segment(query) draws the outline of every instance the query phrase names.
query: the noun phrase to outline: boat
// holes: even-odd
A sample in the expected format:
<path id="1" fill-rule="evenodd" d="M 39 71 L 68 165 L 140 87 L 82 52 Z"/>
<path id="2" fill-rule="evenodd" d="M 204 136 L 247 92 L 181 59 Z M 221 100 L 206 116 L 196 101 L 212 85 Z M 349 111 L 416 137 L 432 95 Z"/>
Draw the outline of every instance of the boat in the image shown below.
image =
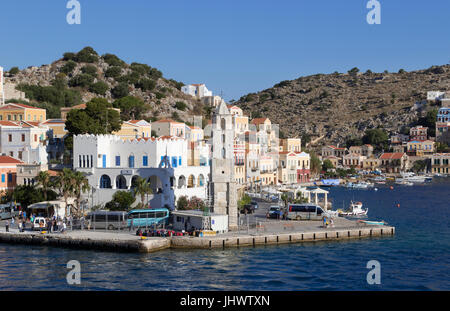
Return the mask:
<path id="1" fill-rule="evenodd" d="M 373 184 L 365 182 L 360 182 L 356 183 L 350 182 L 348 183 L 347 183 L 346 187 L 352 189 L 368 189 L 368 188 L 373 186 Z"/>
<path id="2" fill-rule="evenodd" d="M 348 211 L 338 210 L 338 215 L 342 217 L 349 216 L 363 216 L 367 215 L 368 211 L 368 208 L 364 209 L 361 207 L 363 206 L 362 202 L 354 202 L 352 201 L 350 205 L 350 207 Z"/>
<path id="3" fill-rule="evenodd" d="M 404 179 L 396 179 L 398 180 L 394 183 L 401 185 L 409 186 L 413 186 L 415 184 L 412 182 L 408 181 Z"/>
<path id="4" fill-rule="evenodd" d="M 383 221 L 384 220 L 380 221 L 376 221 L 362 220 L 358 220 L 359 223 L 363 223 L 367 225 L 387 225 L 387 222 Z"/>

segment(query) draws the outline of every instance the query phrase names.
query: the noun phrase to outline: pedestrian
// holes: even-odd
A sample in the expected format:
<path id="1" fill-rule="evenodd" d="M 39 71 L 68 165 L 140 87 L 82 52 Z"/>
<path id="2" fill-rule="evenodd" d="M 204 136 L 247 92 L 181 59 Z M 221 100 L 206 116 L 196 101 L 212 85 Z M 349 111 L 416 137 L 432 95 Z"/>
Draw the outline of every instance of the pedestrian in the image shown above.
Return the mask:
<path id="1" fill-rule="evenodd" d="M 61 231 L 64 235 L 66 232 L 67 227 L 65 222 L 63 222 L 62 225 L 62 231 Z"/>
<path id="2" fill-rule="evenodd" d="M 323 227 L 326 228 L 327 228 L 327 219 L 325 215 L 323 218 Z"/>
<path id="3" fill-rule="evenodd" d="M 334 222 L 332 218 L 330 218 L 330 227 L 334 228 L 332 227 L 334 227 Z"/>
<path id="4" fill-rule="evenodd" d="M 133 226 L 134 228 L 133 223 L 133 219 L 132 217 L 130 223 L 130 227 L 129 231 L 131 232 L 133 230 L 134 232 Z"/>
<path id="5" fill-rule="evenodd" d="M 6 233 L 7 232 L 9 232 L 9 227 L 10 223 L 8 219 L 5 224 Z"/>
<path id="6" fill-rule="evenodd" d="M 11 219 L 11 228 L 12 228 L 15 222 L 15 218 L 13 216 Z"/>
<path id="7" fill-rule="evenodd" d="M 23 232 L 22 229 L 22 222 L 20 219 L 18 222 L 18 226 L 19 232 Z"/>

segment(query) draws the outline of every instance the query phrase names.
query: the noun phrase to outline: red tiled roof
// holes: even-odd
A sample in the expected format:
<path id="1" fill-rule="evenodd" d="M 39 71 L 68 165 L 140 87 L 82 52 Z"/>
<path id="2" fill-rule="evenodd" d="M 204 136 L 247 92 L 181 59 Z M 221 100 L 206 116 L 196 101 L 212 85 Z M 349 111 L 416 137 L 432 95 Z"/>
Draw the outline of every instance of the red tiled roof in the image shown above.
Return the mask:
<path id="1" fill-rule="evenodd" d="M 46 110 L 44 109 L 27 105 L 18 103 L 8 103 L 10 104 L 5 104 L 5 105 L 0 107 L 0 109 L 9 109 L 12 107 L 10 106 L 15 106 L 20 108 L 24 108 L 35 109 Z"/>
<path id="2" fill-rule="evenodd" d="M 256 118 L 250 121 L 252 122 L 250 123 L 254 124 L 258 124 L 258 125 L 263 123 L 268 119 L 266 118 Z"/>
<path id="3" fill-rule="evenodd" d="M 19 164 L 23 163 L 23 162 L 19 160 L 9 156 L 0 156 L 0 165 L 3 164 Z"/>
<path id="4" fill-rule="evenodd" d="M 9 121 L 0 121 L 0 126 L 21 126 L 13 122 Z"/>
<path id="5" fill-rule="evenodd" d="M 391 159 L 401 159 L 404 155 L 404 153 L 383 153 L 380 157 L 380 159 L 388 160 Z"/>
<path id="6" fill-rule="evenodd" d="M 340 150 L 345 150 L 345 148 L 343 148 L 337 147 L 333 145 L 329 145 L 328 147 L 333 149 Z"/>
<path id="7" fill-rule="evenodd" d="M 183 124 L 183 123 L 175 121 L 171 119 L 161 119 L 163 120 L 159 120 L 152 123 L 170 123 L 179 124 Z"/>

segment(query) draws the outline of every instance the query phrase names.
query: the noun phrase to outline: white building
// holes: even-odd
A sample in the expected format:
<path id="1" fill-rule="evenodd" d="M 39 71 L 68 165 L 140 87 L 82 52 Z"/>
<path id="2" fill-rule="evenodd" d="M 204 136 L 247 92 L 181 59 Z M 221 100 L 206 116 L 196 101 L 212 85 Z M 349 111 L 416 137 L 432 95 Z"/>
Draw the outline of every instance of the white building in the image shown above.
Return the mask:
<path id="1" fill-rule="evenodd" d="M 47 126 L 33 122 L 27 122 L 23 121 L 19 122 L 5 121 L 0 121 L 0 153 L 7 155 L 20 160 L 27 164 L 39 164 L 43 167 L 46 167 L 48 163 L 48 155 L 46 149 L 46 134 L 49 129 Z"/>
<path id="2" fill-rule="evenodd" d="M 210 91 L 206 88 L 205 84 L 189 84 L 191 85 L 186 85 L 181 88 L 181 91 L 186 94 L 199 98 L 207 97 L 208 96 L 212 96 L 212 91 Z"/>
<path id="3" fill-rule="evenodd" d="M 89 183 L 94 190 L 91 200 L 92 205 L 104 204 L 111 200 L 114 193 L 118 190 L 127 190 L 132 189 L 134 180 L 139 176 L 146 179 L 150 182 L 153 194 L 148 197 L 151 207 L 162 207 L 167 206 L 173 209 L 176 201 L 180 196 L 197 197 L 207 199 L 207 184 L 209 171 L 208 160 L 204 166 L 188 166 L 188 142 L 184 139 L 175 137 L 143 138 L 125 141 L 114 135 L 76 135 L 74 139 L 73 164 L 74 169 L 86 173 Z"/>

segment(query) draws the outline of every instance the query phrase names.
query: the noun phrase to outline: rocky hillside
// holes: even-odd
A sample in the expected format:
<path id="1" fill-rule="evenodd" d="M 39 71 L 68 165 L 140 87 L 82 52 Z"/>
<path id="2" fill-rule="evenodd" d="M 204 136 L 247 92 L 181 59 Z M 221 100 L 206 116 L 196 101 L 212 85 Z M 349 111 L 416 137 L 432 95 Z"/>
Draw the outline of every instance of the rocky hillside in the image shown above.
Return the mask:
<path id="1" fill-rule="evenodd" d="M 143 115 L 147 119 L 170 117 L 176 119 L 185 120 L 194 112 L 198 114 L 203 112 L 203 107 L 196 99 L 181 92 L 181 88 L 184 84 L 171 79 L 166 79 L 160 71 L 145 64 L 134 63 L 128 64 L 113 54 L 98 55 L 94 49 L 87 47 L 76 53 L 66 52 L 63 57 L 51 64 L 38 67 L 31 67 L 21 70 L 14 68 L 5 73 L 5 83 L 25 93 L 26 97 L 30 104 L 48 109 L 48 118 L 59 118 L 59 108 L 84 103 L 95 97 L 102 97 L 111 102 L 126 96 L 136 96 L 146 103 L 146 110 Z"/>
<path id="2" fill-rule="evenodd" d="M 397 73 L 373 73 L 369 71 L 361 74 L 356 67 L 347 73 L 321 74 L 303 77 L 290 81 L 283 81 L 268 89 L 241 97 L 236 103 L 248 114 L 254 117 L 264 116 L 270 118 L 273 123 L 279 124 L 283 133 L 287 136 L 301 136 L 316 140 L 318 145 L 327 143 L 344 144 L 347 139 L 354 137 L 361 137 L 366 129 L 382 127 L 388 132 L 400 131 L 402 127 L 411 125 L 428 111 L 436 108 L 429 104 L 420 109 L 413 109 L 414 103 L 426 100 L 427 91 L 450 91 L 450 65 L 434 66 L 428 69 L 409 72 L 401 70 Z"/>

